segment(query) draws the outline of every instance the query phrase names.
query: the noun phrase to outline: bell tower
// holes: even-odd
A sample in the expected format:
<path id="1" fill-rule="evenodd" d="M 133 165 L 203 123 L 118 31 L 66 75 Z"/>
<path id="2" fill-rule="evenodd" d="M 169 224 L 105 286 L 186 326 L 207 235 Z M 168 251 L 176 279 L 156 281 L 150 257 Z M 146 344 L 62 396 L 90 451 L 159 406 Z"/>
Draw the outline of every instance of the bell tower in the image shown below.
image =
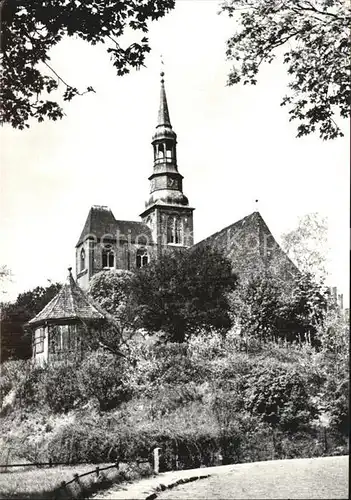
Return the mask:
<path id="1" fill-rule="evenodd" d="M 153 154 L 153 171 L 150 177 L 150 196 L 145 205 L 145 210 L 141 215 L 142 221 L 150 227 L 154 240 L 157 244 L 158 254 L 164 246 L 184 248 L 193 246 L 193 208 L 189 207 L 188 199 L 183 193 L 183 176 L 179 173 L 177 163 L 177 137 L 171 126 L 164 81 L 164 73 L 161 72 L 160 102 L 156 130 L 152 138 Z"/>

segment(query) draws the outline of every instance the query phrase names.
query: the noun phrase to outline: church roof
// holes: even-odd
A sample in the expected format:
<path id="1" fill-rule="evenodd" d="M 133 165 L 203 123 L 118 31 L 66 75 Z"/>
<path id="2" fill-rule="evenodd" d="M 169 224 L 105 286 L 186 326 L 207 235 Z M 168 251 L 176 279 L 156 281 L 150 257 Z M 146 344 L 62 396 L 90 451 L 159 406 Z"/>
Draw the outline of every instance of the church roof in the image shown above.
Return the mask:
<path id="1" fill-rule="evenodd" d="M 53 323 L 57 322 L 62 323 L 62 319 L 68 322 L 73 320 L 96 321 L 105 319 L 105 315 L 101 308 L 90 299 L 76 283 L 71 273 L 71 268 L 69 268 L 69 273 L 66 282 L 56 296 L 32 319 L 28 323 L 29 326 L 35 326 L 44 323 L 49 322 Z"/>
<path id="2" fill-rule="evenodd" d="M 234 233 L 243 229 L 249 226 L 252 228 L 253 225 L 257 227 L 262 222 L 265 224 L 263 219 L 259 212 L 253 212 L 247 216 L 226 227 L 202 240 L 193 246 L 204 245 L 208 243 L 221 243 L 223 237 L 229 233 Z"/>
<path id="3" fill-rule="evenodd" d="M 238 272 L 242 276 L 249 275 L 254 272 L 261 271 L 268 266 L 270 270 L 280 276 L 284 280 L 300 272 L 276 241 L 260 213 L 256 211 L 236 222 L 228 226 L 199 242 L 193 247 L 209 245 L 215 247 L 223 253 L 232 263 L 234 271 Z"/>
<path id="4" fill-rule="evenodd" d="M 76 246 L 78 246 L 89 237 L 99 241 L 103 236 L 107 239 L 115 239 L 119 238 L 124 241 L 129 241 L 133 243 L 137 242 L 138 238 L 142 236 L 147 239 L 148 243 L 153 243 L 151 229 L 144 223 L 136 221 L 116 220 L 110 208 L 106 206 L 98 206 L 96 205 L 91 207 L 82 232 Z"/>

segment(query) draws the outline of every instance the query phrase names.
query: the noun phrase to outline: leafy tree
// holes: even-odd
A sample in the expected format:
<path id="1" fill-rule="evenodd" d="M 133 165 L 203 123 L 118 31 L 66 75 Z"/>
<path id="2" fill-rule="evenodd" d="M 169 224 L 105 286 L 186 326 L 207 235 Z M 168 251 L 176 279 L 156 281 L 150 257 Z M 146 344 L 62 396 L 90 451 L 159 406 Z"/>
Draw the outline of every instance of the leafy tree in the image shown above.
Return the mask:
<path id="1" fill-rule="evenodd" d="M 21 129 L 29 126 L 29 120 L 32 116 L 40 122 L 46 118 L 56 120 L 65 114 L 59 100 L 69 101 L 75 96 L 94 91 L 90 85 L 85 91 L 80 91 L 56 73 L 50 62 L 50 50 L 65 37 L 78 37 L 92 44 L 104 43 L 119 76 L 129 72 L 131 68 L 137 68 L 143 65 L 146 53 L 150 51 L 148 40 L 145 35 L 124 48 L 120 44 L 121 37 L 128 31 L 135 30 L 140 33 L 148 33 L 148 21 L 162 18 L 169 10 L 174 8 L 174 0 L 85 0 L 81 3 L 74 0 L 33 0 L 29 3 L 25 0 L 0 0 L 1 28 L 2 73 L 1 90 L 1 120 Z M 48 94 L 56 93 L 56 99 L 50 99 Z"/>
<path id="2" fill-rule="evenodd" d="M 7 281 L 11 281 L 12 273 L 10 269 L 5 265 L 1 265 L 0 268 L 0 293 L 6 293 L 6 291 L 3 291 L 2 288 L 3 288 L 3 284 Z"/>
<path id="3" fill-rule="evenodd" d="M 319 330 L 319 337 L 321 345 L 319 364 L 319 368 L 324 379 L 324 384 L 319 395 L 321 408 L 326 413 L 329 418 L 329 424 L 331 428 L 344 436 L 348 436 L 349 432 L 349 350 L 350 328 L 349 322 L 342 312 L 333 301 L 329 301 L 328 308 L 324 324 Z"/>
<path id="4" fill-rule="evenodd" d="M 204 326 L 227 330 L 231 324 L 228 312 L 229 306 L 226 293 L 234 288 L 236 283 L 236 276 L 232 273 L 231 263 L 218 251 L 209 247 L 196 247 L 189 251 L 168 252 L 137 272 L 133 284 L 133 294 L 141 324 L 145 328 L 153 332 L 163 331 L 169 341 L 181 342 Z"/>
<path id="5" fill-rule="evenodd" d="M 281 291 L 275 278 L 271 275 L 267 273 L 263 275 L 260 274 L 251 276 L 248 281 L 242 281 L 234 292 L 230 295 L 232 316 L 235 322 L 246 339 L 251 336 L 257 337 L 260 340 L 277 339 L 278 331 L 278 319 L 281 313 Z"/>
<path id="6" fill-rule="evenodd" d="M 132 279 L 133 275 L 130 271 L 122 270 L 111 270 L 107 272 L 103 271 L 94 275 L 90 282 L 89 289 L 89 296 L 107 312 L 107 324 L 101 329 L 95 331 L 92 340 L 93 344 L 99 345 L 109 349 L 113 354 L 121 355 L 121 345 L 127 346 L 128 342 L 135 334 L 137 326 L 134 303 L 131 299 Z"/>
<path id="7" fill-rule="evenodd" d="M 299 218 L 297 227 L 288 233 L 282 234 L 282 246 L 284 250 L 297 266 L 303 273 L 312 273 L 317 279 L 321 279 L 325 278 L 326 272 L 326 264 L 328 252 L 328 229 L 327 220 L 316 213 L 311 213 Z"/>
<path id="8" fill-rule="evenodd" d="M 221 10 L 237 20 L 237 30 L 227 43 L 227 58 L 235 63 L 229 75 L 229 86 L 241 81 L 245 84 L 256 84 L 259 70 L 262 63 L 271 63 L 277 55 L 283 51 L 283 61 L 291 78 L 288 85 L 290 93 L 282 99 L 281 105 L 288 105 L 290 118 L 299 122 L 297 133 L 298 137 L 312 133 L 319 129 L 319 136 L 324 139 L 332 139 L 344 135 L 336 122 L 336 117 L 347 118 L 350 113 L 350 56 L 351 42 L 349 31 L 351 16 L 350 4 L 344 0 L 289 0 L 282 2 L 275 0 L 225 0 Z"/>
<path id="9" fill-rule="evenodd" d="M 28 314 L 33 317 L 41 311 L 47 304 L 60 290 L 62 286 L 60 283 L 56 282 L 57 283 L 52 283 L 46 287 L 39 286 L 29 291 L 19 294 L 16 300 L 15 304 L 19 307 L 23 307 Z"/>
<path id="10" fill-rule="evenodd" d="M 127 301 L 129 297 L 131 288 L 132 274 L 130 271 L 122 270 L 111 270 L 107 271 L 103 271 L 94 275 L 91 280 L 89 286 L 89 294 L 102 308 L 113 316 L 117 320 L 122 321 Z"/>
<path id="11" fill-rule="evenodd" d="M 301 274 L 291 279 L 290 288 L 283 288 L 280 282 L 275 275 L 268 272 L 251 276 L 247 281 L 241 282 L 238 287 L 230 296 L 232 316 L 234 321 L 240 329 L 241 335 L 245 337 L 247 343 L 251 337 L 256 338 L 262 341 L 283 339 L 290 342 L 306 340 L 313 343 L 319 342 L 317 334 L 319 328 L 323 323 L 328 305 L 328 291 L 313 280 L 310 274 Z"/>
<path id="12" fill-rule="evenodd" d="M 31 337 L 24 332 L 24 325 L 44 308 L 47 303 L 57 294 L 61 287 L 61 283 L 53 283 L 47 287 L 38 286 L 32 290 L 19 294 L 14 303 L 3 303 L 1 309 L 1 321 L 0 325 L 1 331 L 1 363 L 11 357 L 22 359 L 27 358 L 31 356 Z"/>

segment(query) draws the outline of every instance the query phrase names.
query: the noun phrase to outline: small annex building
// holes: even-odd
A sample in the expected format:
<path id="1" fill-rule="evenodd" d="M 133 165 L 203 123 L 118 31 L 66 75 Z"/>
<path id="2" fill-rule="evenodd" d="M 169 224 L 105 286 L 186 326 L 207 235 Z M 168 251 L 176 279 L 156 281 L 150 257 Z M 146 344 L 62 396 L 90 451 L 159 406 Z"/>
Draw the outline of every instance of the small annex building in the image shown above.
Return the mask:
<path id="1" fill-rule="evenodd" d="M 32 331 L 32 359 L 35 364 L 41 365 L 58 361 L 66 360 L 81 359 L 85 350 L 90 333 L 96 331 L 104 325 L 107 319 L 103 311 L 76 283 L 69 268 L 68 278 L 56 296 L 32 319 L 25 325 Z"/>

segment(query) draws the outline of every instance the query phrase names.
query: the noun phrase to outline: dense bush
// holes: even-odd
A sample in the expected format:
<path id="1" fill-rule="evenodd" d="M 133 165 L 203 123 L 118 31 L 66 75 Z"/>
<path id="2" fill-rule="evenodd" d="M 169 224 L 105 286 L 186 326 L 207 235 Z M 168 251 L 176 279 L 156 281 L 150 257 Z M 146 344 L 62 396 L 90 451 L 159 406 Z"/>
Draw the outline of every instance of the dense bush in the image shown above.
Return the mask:
<path id="1" fill-rule="evenodd" d="M 75 364 L 63 363 L 57 364 L 46 367 L 40 380 L 40 386 L 41 394 L 43 394 L 43 402 L 47 404 L 51 411 L 55 413 L 66 412 L 78 406 L 84 399 L 79 382 L 78 374 L 79 370 L 78 366 Z"/>
<path id="2" fill-rule="evenodd" d="M 126 372 L 127 366 L 126 361 L 122 358 L 117 357 L 109 353 L 96 351 L 85 358 L 81 366 L 79 374 L 83 394 L 84 394 L 87 400 L 92 398 L 98 401 L 100 410 L 105 411 L 116 407 L 122 402 L 128 399 L 131 395 L 131 391 L 126 382 Z"/>
<path id="3" fill-rule="evenodd" d="M 23 378 L 19 382 L 16 389 L 16 400 L 18 405 L 22 408 L 40 405 L 44 402 L 43 394 L 42 390 L 43 384 L 44 369 L 38 366 L 39 367 L 32 367 L 26 371 Z"/>
<path id="4" fill-rule="evenodd" d="M 247 387 L 245 391 L 245 408 L 253 414 L 261 417 L 263 421 L 269 424 L 274 428 L 280 429 L 289 433 L 293 433 L 311 423 L 317 414 L 317 410 L 312 403 L 311 399 L 307 391 L 306 383 L 301 376 L 296 370 L 287 369 L 282 366 L 269 366 L 259 365 L 249 376 L 247 380 Z"/>
<path id="5" fill-rule="evenodd" d="M 129 347 L 132 361 L 102 351 L 90 353 L 79 366 L 66 364 L 21 372 L 19 365 L 7 365 L 3 384 L 4 392 L 14 389 L 17 397 L 13 413 L 7 412 L 7 429 L 14 429 L 12 437 L 16 451 L 24 439 L 23 453 L 28 457 L 36 457 L 39 450 L 47 450 L 48 456 L 59 461 L 96 462 L 119 459 L 128 462 L 150 459 L 154 447 L 161 447 L 161 467 L 165 469 L 180 468 L 261 460 L 347 453 L 348 396 L 346 350 L 337 348 L 335 340 L 321 342 L 322 348 L 317 350 L 309 344 L 296 345 L 267 341 L 253 352 L 242 352 L 230 331 L 226 336 L 212 332 L 210 337 L 201 332 L 186 343 L 157 343 L 153 336 L 146 341 L 135 337 Z M 326 430 L 320 425 L 323 420 Z"/>
<path id="6" fill-rule="evenodd" d="M 109 434 L 104 426 L 92 425 L 81 423 L 75 423 L 61 428 L 52 439 L 48 446 L 48 451 L 49 455 L 53 461 L 71 463 L 71 464 L 84 462 L 97 463 L 113 461 L 118 459 L 118 454 L 116 450 L 113 436 Z"/>
<path id="7" fill-rule="evenodd" d="M 18 386 L 29 373 L 31 369 L 31 365 L 30 361 L 26 360 L 15 360 L 4 362 L 1 366 L 0 389 L 0 398 L 2 403 L 5 397 L 11 392 L 9 391 L 16 389 Z"/>

